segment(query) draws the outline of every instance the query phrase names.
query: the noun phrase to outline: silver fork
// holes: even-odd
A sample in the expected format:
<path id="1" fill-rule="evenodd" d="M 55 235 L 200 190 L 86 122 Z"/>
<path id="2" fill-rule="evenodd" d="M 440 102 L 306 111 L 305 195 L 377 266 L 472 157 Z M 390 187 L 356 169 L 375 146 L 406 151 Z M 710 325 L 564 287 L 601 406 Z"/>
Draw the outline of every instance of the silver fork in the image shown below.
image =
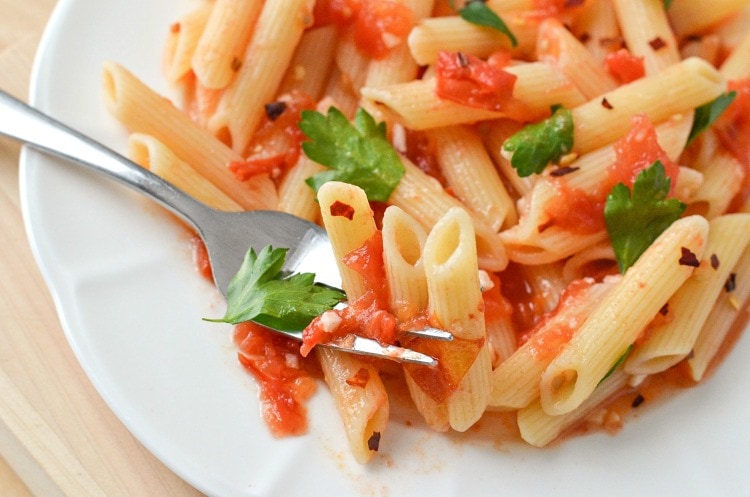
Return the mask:
<path id="1" fill-rule="evenodd" d="M 308 272 L 316 274 L 316 282 L 340 289 L 341 281 L 327 233 L 317 225 L 292 215 L 276 211 L 225 212 L 208 207 L 159 177 L 110 149 L 0 90 L 0 133 L 44 151 L 102 173 L 144 194 L 170 210 L 191 225 L 202 238 L 207 248 L 216 285 L 225 297 L 229 283 L 240 267 L 246 253 L 251 246 L 258 252 L 267 245 L 288 248 L 284 271 L 290 273 Z M 434 358 L 412 350 L 391 345 L 383 345 L 374 340 L 355 336 L 325 346 L 349 352 L 380 357 L 403 362 L 434 366 L 437 362 Z M 435 339 L 450 340 L 453 335 L 442 330 L 429 328 L 408 332 L 414 335 Z M 274 330 L 300 340 L 301 333 Z"/>

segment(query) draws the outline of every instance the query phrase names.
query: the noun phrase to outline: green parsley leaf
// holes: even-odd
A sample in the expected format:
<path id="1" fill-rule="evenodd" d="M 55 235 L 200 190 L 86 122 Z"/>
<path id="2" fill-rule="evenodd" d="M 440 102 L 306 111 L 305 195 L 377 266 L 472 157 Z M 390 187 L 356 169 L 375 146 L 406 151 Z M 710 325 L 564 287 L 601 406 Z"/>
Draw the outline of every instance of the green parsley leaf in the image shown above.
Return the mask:
<path id="1" fill-rule="evenodd" d="M 693 124 L 687 142 L 688 146 L 700 133 L 704 131 L 713 124 L 733 101 L 737 94 L 735 90 L 721 95 L 714 100 L 697 108 L 696 109 Z"/>
<path id="2" fill-rule="evenodd" d="M 240 269 L 230 283 L 227 290 L 227 309 L 224 317 L 220 319 L 207 319 L 207 321 L 236 324 L 248 321 L 254 321 L 260 324 L 284 331 L 302 331 L 313 318 L 332 308 L 346 296 L 342 291 L 315 284 L 313 273 L 299 273 L 286 278 L 282 277 L 281 271 L 288 249 L 266 246 L 257 255 L 252 248 L 248 251 Z"/>
<path id="3" fill-rule="evenodd" d="M 664 9 L 667 10 L 669 9 L 672 3 L 672 0 L 665 0 L 663 1 L 664 7 Z"/>
<path id="4" fill-rule="evenodd" d="M 630 189 L 622 183 L 617 184 L 606 199 L 604 210 L 605 221 L 621 274 L 625 272 L 653 242 L 659 235 L 681 216 L 686 206 L 678 200 L 666 198 L 670 188 L 670 179 L 666 176 L 664 166 L 657 160 L 653 165 L 639 173 L 634 183 L 631 196 Z"/>
<path id="5" fill-rule="evenodd" d="M 492 28 L 506 35 L 514 48 L 519 44 L 516 38 L 499 15 L 487 6 L 483 0 L 470 0 L 465 6 L 458 11 L 461 18 L 470 23 L 481 26 Z"/>
<path id="6" fill-rule="evenodd" d="M 326 182 L 336 180 L 359 186 L 365 191 L 369 200 L 386 202 L 405 173 L 405 169 L 397 153 L 388 140 L 384 123 L 377 124 L 372 116 L 363 109 L 359 109 L 352 124 L 336 107 L 331 107 L 325 116 L 319 112 L 307 110 L 302 112 L 299 127 L 311 140 L 302 143 L 302 148 L 309 158 L 332 169 L 319 173 L 305 181 L 316 191 Z"/>
<path id="7" fill-rule="evenodd" d="M 632 343 L 625 351 L 617 360 L 610 369 L 600 381 L 597 385 L 598 386 L 600 385 L 616 371 L 619 366 L 623 364 L 631 352 L 634 346 Z"/>
<path id="8" fill-rule="evenodd" d="M 571 111 L 562 107 L 554 107 L 552 116 L 545 120 L 535 124 L 528 125 L 512 136 L 503 144 L 504 151 L 513 152 L 511 164 L 522 178 L 535 173 L 540 174 L 550 162 L 555 163 L 563 156 L 573 149 L 574 126 Z"/>

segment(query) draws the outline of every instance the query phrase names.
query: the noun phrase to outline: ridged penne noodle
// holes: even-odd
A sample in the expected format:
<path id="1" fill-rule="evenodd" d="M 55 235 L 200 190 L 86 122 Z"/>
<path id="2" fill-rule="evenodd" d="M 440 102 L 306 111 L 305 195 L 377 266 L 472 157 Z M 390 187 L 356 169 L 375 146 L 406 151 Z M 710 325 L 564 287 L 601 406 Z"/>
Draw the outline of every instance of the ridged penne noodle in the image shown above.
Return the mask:
<path id="1" fill-rule="evenodd" d="M 309 187 L 305 181 L 312 176 L 321 172 L 325 171 L 325 167 L 317 163 L 302 155 L 297 162 L 287 173 L 283 178 L 279 186 L 279 197 L 278 210 L 286 212 L 311 221 L 318 219 L 320 211 L 320 207 L 316 201 L 316 196 L 314 191 Z"/>
<path id="2" fill-rule="evenodd" d="M 106 104 L 110 112 L 132 132 L 147 134 L 155 137 L 245 209 L 273 209 L 278 204 L 276 189 L 267 175 L 258 175 L 245 182 L 240 182 L 228 171 L 227 166 L 233 161 L 241 161 L 242 157 L 220 142 L 208 132 L 194 124 L 190 119 L 167 100 L 156 93 L 121 66 L 108 61 L 104 66 L 103 85 Z"/>
<path id="3" fill-rule="evenodd" d="M 528 332 L 529 339 L 493 371 L 492 380 L 492 391 L 488 404 L 491 408 L 504 410 L 524 408 L 540 396 L 539 383 L 545 370 L 584 322 L 593 310 L 613 288 L 618 280 L 613 278 L 604 283 L 596 283 L 591 280 L 578 280 L 572 283 L 556 308 L 547 314 L 539 324 Z"/>
<path id="4" fill-rule="evenodd" d="M 168 34 L 164 49 L 163 62 L 163 70 L 166 80 L 171 83 L 175 83 L 189 73 L 192 68 L 191 62 L 193 55 L 212 12 L 213 4 L 203 1 L 200 5 L 173 24 Z"/>
<path id="5" fill-rule="evenodd" d="M 625 371 L 634 375 L 652 374 L 664 371 L 686 357 L 691 352 L 701 328 L 713 307 L 733 269 L 750 242 L 750 214 L 728 214 L 712 220 L 709 225 L 709 234 L 704 259 L 694 273 L 679 289 L 669 301 L 668 312 L 674 315 L 673 319 L 663 325 L 649 329 L 647 341 L 637 345 L 624 365 Z"/>
<path id="6" fill-rule="evenodd" d="M 130 136 L 128 140 L 128 155 L 133 161 L 164 179 L 203 203 L 217 209 L 227 211 L 242 211 L 242 207 L 173 153 L 169 148 L 152 136 L 136 133 Z"/>
<path id="7" fill-rule="evenodd" d="M 704 163 L 694 164 L 695 168 L 704 176 L 700 186 L 690 200 L 689 212 L 700 214 L 709 219 L 713 219 L 726 211 L 732 200 L 740 191 L 746 174 L 745 168 L 734 156 L 724 151 L 719 151 Z"/>
<path id="8" fill-rule="evenodd" d="M 732 271 L 733 276 L 727 283 L 725 290 L 718 298 L 715 305 L 704 324 L 693 347 L 692 356 L 687 361 L 689 371 L 693 380 L 699 381 L 703 378 L 731 329 L 743 313 L 747 312 L 747 306 L 750 299 L 750 251 L 746 250 Z"/>
<path id="9" fill-rule="evenodd" d="M 698 216 L 691 216 L 676 221 L 648 248 L 625 274 L 622 280 L 596 308 L 563 350 L 546 369 L 540 382 L 540 400 L 545 412 L 552 415 L 561 415 L 574 410 L 586 400 L 606 374 L 636 339 L 648 323 L 682 284 L 693 273 L 694 267 L 680 263 L 686 249 L 700 259 L 703 255 L 708 234 L 708 221 Z"/>
<path id="10" fill-rule="evenodd" d="M 377 369 L 371 364 L 351 354 L 318 347 L 317 353 L 335 403 L 343 420 L 352 453 L 358 462 L 365 463 L 372 457 L 374 452 L 369 443 L 373 436 L 379 437 L 384 432 L 389 414 L 388 397 Z M 324 226 L 328 232 L 342 278 L 342 285 L 349 299 L 353 300 L 364 294 L 366 287 L 361 275 L 343 263 L 343 256 L 363 245 L 376 231 L 373 214 L 363 190 L 352 185 L 338 182 L 328 182 L 319 189 L 318 194 Z M 352 208 L 352 217 L 336 215 L 332 208 L 336 203 L 343 203 Z M 350 380 L 356 376 L 366 376 L 365 386 Z"/>
<path id="11" fill-rule="evenodd" d="M 540 25 L 537 43 L 537 56 L 543 61 L 556 64 L 570 81 L 579 89 L 586 99 L 592 99 L 616 88 L 617 84 L 613 77 L 608 74 L 603 66 L 571 32 L 558 20 L 554 18 L 548 18 Z"/>
<path id="12" fill-rule="evenodd" d="M 669 12 L 670 20 L 677 35 L 682 36 L 697 34 L 709 27 L 725 19 L 748 5 L 747 0 L 714 0 L 709 2 L 705 1 L 685 0 L 675 0 L 670 7 Z"/>
<path id="13" fill-rule="evenodd" d="M 608 241 L 603 241 L 577 253 L 566 260 L 563 267 L 563 278 L 567 281 L 578 279 L 595 274 L 602 270 L 610 270 L 616 267 L 616 259 L 614 251 L 611 245 Z"/>
<path id="14" fill-rule="evenodd" d="M 567 429 L 572 427 L 581 421 L 594 410 L 608 400 L 627 385 L 630 377 L 621 370 L 617 370 L 610 377 L 603 381 L 589 397 L 575 409 L 562 415 L 550 415 L 543 408 L 541 402 L 537 401 L 530 405 L 518 411 L 518 424 L 522 439 L 533 446 L 544 447 L 555 439 Z"/>
<path id="15" fill-rule="evenodd" d="M 408 81 L 417 78 L 419 67 L 413 56 L 406 40 L 398 40 L 398 44 L 390 50 L 387 56 L 381 59 L 375 59 L 371 60 L 368 67 L 364 86 L 371 87 L 384 86 Z M 434 7 L 435 0 L 402 0 L 402 3 L 412 11 L 416 22 L 429 17 Z"/>
<path id="16" fill-rule="evenodd" d="M 406 159 L 401 158 L 407 171 L 387 202 L 400 207 L 424 226 L 426 230 L 431 230 L 436 223 L 453 207 L 463 207 L 460 201 L 449 195 L 435 179 L 427 175 Z M 487 226 L 480 219 L 474 218 L 474 229 L 477 239 L 476 243 L 480 267 L 493 271 L 500 271 L 507 266 L 508 259 L 503 245 L 498 234 Z"/>
<path id="17" fill-rule="evenodd" d="M 192 56 L 192 68 L 198 80 L 204 87 L 212 89 L 221 89 L 226 87 L 237 73 L 245 49 L 261 10 L 262 2 L 258 0 L 216 0 L 205 28 Z"/>
<path id="18" fill-rule="evenodd" d="M 500 32 L 470 23 L 457 16 L 426 18 L 416 25 L 409 36 L 408 43 L 412 56 L 419 65 L 428 65 L 434 63 L 440 51 L 462 52 L 480 57 L 486 57 L 497 51 L 511 49 L 515 55 L 520 56 L 533 52 L 536 40 L 538 25 L 538 21 L 529 18 L 525 18 L 519 13 L 507 15 L 503 15 L 503 19 L 518 41 L 518 47 L 512 47 L 510 39 Z"/>
<path id="19" fill-rule="evenodd" d="M 425 312 L 428 307 L 428 297 L 427 282 L 422 260 L 422 252 L 427 235 L 422 227 L 411 217 L 398 207 L 390 205 L 384 213 L 382 234 L 383 238 L 383 254 L 386 276 L 389 288 L 391 309 L 401 322 L 407 322 Z M 448 411 L 446 405 L 439 403 L 420 387 L 411 374 L 409 368 L 404 368 L 404 378 L 415 406 L 430 427 L 438 431 L 445 431 L 449 429 Z"/>
<path id="20" fill-rule="evenodd" d="M 244 153 L 263 114 L 263 105 L 272 101 L 307 24 L 313 20 L 311 15 L 313 0 L 266 0 L 238 72 L 232 82 L 226 89 L 220 101 L 216 112 L 208 123 L 211 131 L 218 136 L 227 137 L 233 149 L 238 153 Z"/>
<path id="21" fill-rule="evenodd" d="M 602 64 L 607 55 L 622 47 L 622 39 L 612 0 L 597 0 L 585 3 L 580 13 L 572 23 L 572 29 L 574 33 L 588 49 L 594 58 Z"/>
<path id="22" fill-rule="evenodd" d="M 508 159 L 503 155 L 502 150 L 503 145 L 506 140 L 520 129 L 520 124 L 509 119 L 500 119 L 485 123 L 482 129 L 482 135 L 483 141 L 487 150 L 504 179 L 512 188 L 517 196 L 522 196 L 528 194 L 531 190 L 535 179 L 534 176 L 521 177 L 513 167 Z"/>
<path id="23" fill-rule="evenodd" d="M 630 52 L 637 56 L 643 57 L 646 75 L 656 74 L 680 60 L 679 48 L 665 11 L 664 2 L 657 0 L 613 0 L 613 5 L 617 14 L 623 37 Z"/>
<path id="24" fill-rule="evenodd" d="M 513 225 L 518 221 L 514 203 L 501 180 L 479 136 L 470 128 L 459 126 L 432 129 L 429 133 L 436 149 L 436 156 L 442 171 L 455 195 L 468 207 L 488 226 L 495 231 L 499 231 L 501 227 Z"/>
<path id="25" fill-rule="evenodd" d="M 321 99 L 324 95 L 324 90 L 328 82 L 333 64 L 338 38 L 338 29 L 333 25 L 327 25 L 307 30 L 302 36 L 279 89 L 279 94 L 288 93 L 293 90 L 301 91 L 315 99 Z"/>
<path id="26" fill-rule="evenodd" d="M 475 354 L 447 354 L 442 356 L 441 368 L 467 368 L 457 387 L 446 400 L 449 424 L 455 431 L 464 431 L 471 427 L 482 415 L 486 407 L 490 389 L 491 364 L 484 322 L 483 306 L 478 274 L 475 240 L 471 218 L 464 210 L 455 208 L 447 212 L 433 228 L 427 238 L 423 253 L 423 261 L 427 282 L 430 315 L 442 327 L 452 332 L 455 341 L 460 340 L 476 344 Z M 447 341 L 444 346 L 449 351 L 454 344 Z"/>
<path id="27" fill-rule="evenodd" d="M 462 105 L 451 101 L 439 98 L 435 92 L 435 79 L 426 79 L 375 88 L 361 88 L 362 97 L 381 108 L 396 121 L 411 129 L 420 130 L 450 125 L 465 124 L 505 117 L 503 112 Z M 560 71 L 549 65 L 542 62 L 509 66 L 504 70 L 517 76 L 513 96 L 529 106 L 536 111 L 546 113 L 550 106 L 559 104 L 568 107 L 579 105 L 584 100 L 583 96 Z"/>
<path id="28" fill-rule="evenodd" d="M 640 113 L 646 113 L 653 123 L 660 123 L 674 115 L 687 113 L 719 96 L 725 90 L 726 82 L 718 71 L 706 62 L 694 57 L 675 64 L 652 76 L 642 78 L 602 95 L 610 105 L 604 106 L 599 97 L 571 110 L 575 126 L 574 139 L 574 151 L 581 153 L 603 146 L 616 140 L 626 132 L 630 116 Z M 665 100 L 662 96 L 666 91 L 671 97 Z"/>
<path id="29" fill-rule="evenodd" d="M 728 80 L 738 80 L 750 77 L 750 67 L 748 67 L 748 60 L 750 60 L 750 32 L 748 32 L 742 40 L 740 44 L 734 48 L 722 64 L 719 69 L 722 75 Z"/>

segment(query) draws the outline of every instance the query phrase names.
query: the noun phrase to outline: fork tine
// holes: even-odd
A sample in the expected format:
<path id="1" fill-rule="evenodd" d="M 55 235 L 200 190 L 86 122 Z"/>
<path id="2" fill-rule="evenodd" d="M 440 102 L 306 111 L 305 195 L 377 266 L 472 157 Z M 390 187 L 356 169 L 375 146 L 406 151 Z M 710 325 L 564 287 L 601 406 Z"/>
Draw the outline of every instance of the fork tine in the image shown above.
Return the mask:
<path id="1" fill-rule="evenodd" d="M 423 329 L 415 330 L 410 330 L 403 332 L 406 334 L 411 336 L 446 341 L 453 341 L 453 336 L 450 332 L 440 329 L 428 327 Z"/>
<path id="2" fill-rule="evenodd" d="M 355 335 L 349 335 L 334 341 L 320 345 L 327 347 L 354 353 L 395 360 L 399 362 L 428 366 L 434 366 L 438 363 L 434 358 L 416 351 L 392 345 L 384 345 L 372 339 L 365 338 Z"/>

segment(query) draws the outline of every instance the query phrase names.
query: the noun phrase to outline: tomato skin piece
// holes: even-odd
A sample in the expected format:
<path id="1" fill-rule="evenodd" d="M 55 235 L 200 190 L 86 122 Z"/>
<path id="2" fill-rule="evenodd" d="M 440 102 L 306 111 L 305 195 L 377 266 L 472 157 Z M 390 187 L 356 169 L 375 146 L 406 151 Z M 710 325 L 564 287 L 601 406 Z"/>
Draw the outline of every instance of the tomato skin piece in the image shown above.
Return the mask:
<path id="1" fill-rule="evenodd" d="M 294 436 L 304 434 L 307 430 L 306 402 L 316 390 L 317 385 L 314 378 L 299 355 L 299 342 L 293 339 L 274 332 L 253 322 L 247 322 L 235 326 L 234 341 L 239 349 L 238 359 L 241 365 L 254 376 L 260 386 L 260 396 L 263 418 L 273 434 L 278 437 Z"/>
<path id="2" fill-rule="evenodd" d="M 415 20 L 412 10 L 403 4 L 393 0 L 368 0 L 363 3 L 354 24 L 354 37 L 358 50 L 362 53 L 374 59 L 381 59 L 387 56 L 394 47 L 405 42 Z"/>
<path id="3" fill-rule="evenodd" d="M 436 93 L 440 98 L 452 101 L 467 106 L 497 111 L 503 111 L 513 97 L 513 90 L 517 77 L 489 63 L 471 55 L 441 51 L 435 64 L 436 72 Z"/>
<path id="4" fill-rule="evenodd" d="M 311 97 L 299 91 L 293 91 L 274 104 L 281 104 L 282 108 L 281 112 L 268 112 L 269 106 L 257 130 L 249 147 L 250 155 L 241 161 L 236 161 L 228 164 L 228 168 L 238 181 L 246 181 L 257 174 L 269 174 L 273 180 L 283 175 L 284 171 L 296 164 L 301 154 L 301 144 L 305 137 L 298 125 L 303 110 L 311 110 L 315 108 L 315 103 Z"/>
<path id="5" fill-rule="evenodd" d="M 623 48 L 608 54 L 605 59 L 605 64 L 609 73 L 621 84 L 626 84 L 641 78 L 645 76 L 644 58 L 633 55 L 627 49 Z"/>

